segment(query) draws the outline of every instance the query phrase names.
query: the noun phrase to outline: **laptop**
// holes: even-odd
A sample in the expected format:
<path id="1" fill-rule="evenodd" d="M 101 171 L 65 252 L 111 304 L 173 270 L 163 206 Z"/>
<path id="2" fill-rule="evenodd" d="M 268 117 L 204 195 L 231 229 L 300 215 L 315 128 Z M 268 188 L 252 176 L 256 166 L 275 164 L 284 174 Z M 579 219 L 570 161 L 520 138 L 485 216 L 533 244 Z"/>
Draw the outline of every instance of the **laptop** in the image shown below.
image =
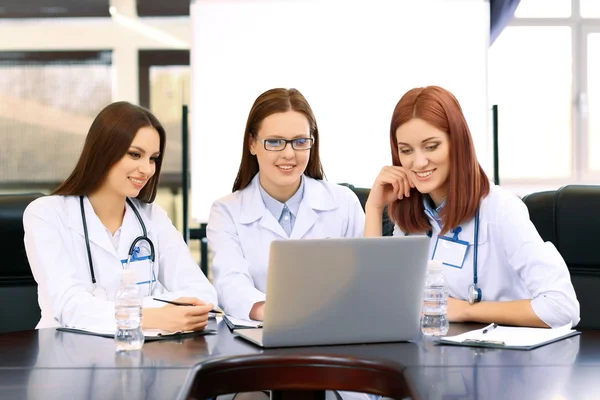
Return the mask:
<path id="1" fill-rule="evenodd" d="M 317 239 L 304 239 L 275 241 L 271 243 L 266 293 L 267 297 L 263 327 L 258 329 L 236 329 L 235 334 L 261 347 L 285 347 L 405 341 L 416 339 L 420 333 L 420 317 L 428 257 L 429 239 L 426 235 L 396 237 Z"/>

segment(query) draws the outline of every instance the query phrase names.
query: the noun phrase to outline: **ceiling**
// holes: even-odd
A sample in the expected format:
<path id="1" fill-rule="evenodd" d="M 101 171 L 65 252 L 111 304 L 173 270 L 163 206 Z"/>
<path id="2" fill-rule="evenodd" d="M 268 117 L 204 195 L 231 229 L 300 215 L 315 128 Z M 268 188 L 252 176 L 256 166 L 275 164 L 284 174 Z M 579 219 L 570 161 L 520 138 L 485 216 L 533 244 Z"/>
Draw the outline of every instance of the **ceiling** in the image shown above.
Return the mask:
<path id="1" fill-rule="evenodd" d="M 106 17 L 110 16 L 108 9 L 109 5 L 109 0 L 0 0 L 0 18 L 27 18 L 78 17 Z M 189 16 L 190 0 L 131 0 L 136 2 L 137 14 L 142 17 L 161 16 Z M 490 0 L 490 3 L 508 4 L 509 3 L 518 3 L 516 0 Z"/>
<path id="2" fill-rule="evenodd" d="M 0 18 L 54 18 L 59 17 L 63 18 L 68 17 L 109 17 L 109 0 L 2 0 L 0 3 Z M 139 16 L 185 16 L 189 15 L 190 0 L 137 0 L 137 12 Z"/>

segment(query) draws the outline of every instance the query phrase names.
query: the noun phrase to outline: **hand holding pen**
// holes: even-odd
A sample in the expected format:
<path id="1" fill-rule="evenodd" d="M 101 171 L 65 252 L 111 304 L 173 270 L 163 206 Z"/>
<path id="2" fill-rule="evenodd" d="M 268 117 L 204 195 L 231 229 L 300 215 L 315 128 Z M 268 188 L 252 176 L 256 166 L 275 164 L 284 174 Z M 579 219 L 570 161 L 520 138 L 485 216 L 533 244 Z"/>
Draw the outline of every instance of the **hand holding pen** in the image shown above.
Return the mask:
<path id="1" fill-rule="evenodd" d="M 174 304 L 168 304 L 163 307 L 144 307 L 142 324 L 144 329 L 159 329 L 172 332 L 179 331 L 197 331 L 202 330 L 207 326 L 211 311 L 214 307 L 213 304 L 205 302 L 193 297 L 181 297 L 172 301 L 168 300 L 155 299 L 165 303 L 176 303 Z"/>
<path id="2" fill-rule="evenodd" d="M 170 304 L 178 306 L 196 306 L 197 304 L 174 301 L 164 300 L 166 299 L 153 298 L 153 300 Z M 223 312 L 219 310 L 214 309 L 210 311 L 209 312 L 217 314 L 223 314 Z"/>

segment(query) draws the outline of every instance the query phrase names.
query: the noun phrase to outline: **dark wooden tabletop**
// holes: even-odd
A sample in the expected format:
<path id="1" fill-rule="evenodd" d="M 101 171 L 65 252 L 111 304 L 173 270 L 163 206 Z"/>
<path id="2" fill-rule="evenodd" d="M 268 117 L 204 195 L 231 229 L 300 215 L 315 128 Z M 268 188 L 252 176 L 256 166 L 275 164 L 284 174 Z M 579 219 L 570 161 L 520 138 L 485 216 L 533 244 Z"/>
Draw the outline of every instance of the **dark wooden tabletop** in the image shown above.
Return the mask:
<path id="1" fill-rule="evenodd" d="M 207 360 L 250 354 L 288 355 L 293 354 L 316 354 L 357 357 L 397 363 L 406 367 L 406 374 L 423 399 L 565 399 L 592 398 L 600 392 L 600 331 L 585 331 L 580 335 L 529 351 L 476 348 L 438 345 L 428 340 L 413 342 L 336 346 L 305 347 L 264 350 L 237 337 L 222 323 L 212 322 L 209 328 L 216 329 L 217 334 L 189 338 L 182 340 L 147 342 L 141 352 L 115 353 L 114 342 L 110 339 L 47 329 L 0 334 L 0 399 L 119 399 L 169 399 L 178 397 L 192 366 Z M 450 334 L 456 334 L 480 327 L 480 325 L 452 324 Z"/>

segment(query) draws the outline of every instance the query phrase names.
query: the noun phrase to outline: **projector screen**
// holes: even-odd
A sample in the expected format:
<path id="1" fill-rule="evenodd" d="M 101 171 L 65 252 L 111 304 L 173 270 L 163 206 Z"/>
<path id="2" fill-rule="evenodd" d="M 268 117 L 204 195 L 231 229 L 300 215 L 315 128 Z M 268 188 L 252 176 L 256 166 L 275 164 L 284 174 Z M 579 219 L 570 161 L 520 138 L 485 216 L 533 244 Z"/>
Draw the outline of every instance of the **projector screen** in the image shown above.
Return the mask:
<path id="1" fill-rule="evenodd" d="M 370 187 L 382 166 L 391 164 L 389 129 L 392 111 L 402 95 L 414 86 L 439 85 L 453 92 L 462 106 L 473 135 L 480 163 L 492 177 L 491 136 L 487 98 L 487 54 L 489 39 L 489 3 L 482 0 L 197 0 L 190 6 L 193 26 L 191 127 L 192 137 L 192 216 L 199 222 L 206 222 L 211 204 L 217 199 L 230 193 L 240 162 L 245 123 L 253 101 L 263 92 L 274 87 L 295 88 L 302 92 L 312 107 L 319 127 L 322 164 L 328 181 L 338 183 L 346 182 L 358 187 Z"/>

